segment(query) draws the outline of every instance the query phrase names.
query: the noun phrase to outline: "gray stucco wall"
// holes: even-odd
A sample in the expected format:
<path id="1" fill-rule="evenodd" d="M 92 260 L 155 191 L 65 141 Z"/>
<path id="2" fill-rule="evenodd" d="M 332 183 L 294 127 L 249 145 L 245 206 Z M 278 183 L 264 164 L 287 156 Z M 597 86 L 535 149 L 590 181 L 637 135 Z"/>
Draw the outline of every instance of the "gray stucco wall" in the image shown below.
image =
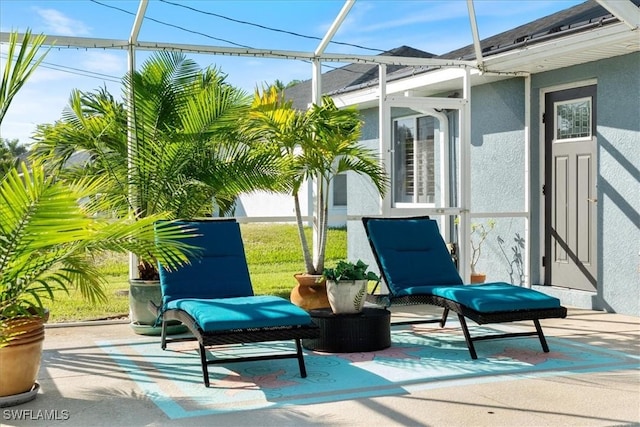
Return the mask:
<path id="1" fill-rule="evenodd" d="M 471 91 L 471 213 L 523 212 L 525 206 L 525 158 L 524 105 L 524 82 L 520 77 L 499 82 L 473 87 Z M 516 217 L 491 217 L 495 224 L 495 229 L 491 231 L 482 247 L 482 253 L 477 266 L 477 270 L 487 274 L 487 281 L 504 281 L 516 284 L 523 284 L 525 280 L 522 259 L 525 249 L 525 219 Z M 487 218 L 472 218 L 472 223 L 487 224 Z"/>
<path id="2" fill-rule="evenodd" d="M 532 141 L 539 141 L 540 89 L 592 79 L 597 79 L 597 120 L 598 168 L 597 182 L 598 216 L 597 232 L 598 240 L 598 292 L 589 299 L 593 308 L 640 316 L 640 53 L 634 53 L 620 57 L 599 61 L 535 75 L 532 79 Z M 584 292 L 560 292 L 559 296 L 570 305 L 583 305 L 585 300 Z M 532 167 L 532 179 L 539 187 L 542 181 L 541 172 L 537 167 Z M 532 166 L 541 164 L 537 148 L 532 151 Z M 533 205 L 538 206 L 541 202 L 538 192 L 533 192 Z M 532 264 L 532 271 L 539 271 L 539 261 L 536 257 Z M 534 209 L 535 222 L 539 226 L 543 223 Z M 536 282 L 541 283 L 541 277 L 533 277 Z"/>
<path id="3" fill-rule="evenodd" d="M 540 155 L 540 91 L 545 88 L 595 79 L 597 83 L 598 193 L 598 292 L 594 294 L 548 287 L 539 287 L 545 292 L 559 296 L 564 305 L 607 310 L 640 317 L 640 53 L 634 53 L 620 57 L 532 75 L 530 160 L 529 169 L 531 184 L 531 242 L 524 242 L 525 223 L 523 218 L 496 218 L 497 226 L 488 239 L 478 269 L 488 272 L 488 280 L 520 283 L 522 265 L 514 261 L 528 249 L 531 254 L 531 284 L 542 284 L 540 258 L 542 243 L 538 237 L 544 224 L 539 211 L 543 203 L 541 192 L 544 170 Z M 471 109 L 471 150 L 472 212 L 523 211 L 525 204 L 525 128 L 524 81 L 520 77 L 496 83 L 473 87 Z M 361 178 L 349 176 L 349 215 L 369 215 L 378 213 L 377 199 L 369 195 Z M 373 260 L 360 220 L 348 221 L 348 256 L 352 259 L 360 258 L 373 264 Z M 372 148 L 377 148 L 378 114 L 376 108 L 363 111 L 365 122 L 363 136 Z"/>
<path id="4" fill-rule="evenodd" d="M 380 214 L 380 197 L 370 180 L 351 172 L 347 176 L 348 201 L 347 210 L 348 215 L 355 216 L 359 216 L 376 215 Z M 378 272 L 377 267 L 367 240 L 363 225 L 361 219 L 347 221 L 347 258 L 353 261 L 360 259 L 369 265 L 372 270 Z M 378 150 L 378 139 L 369 139 L 361 142 L 363 145 L 371 149 Z M 376 132 L 378 127 L 377 118 L 377 110 L 366 116 L 374 116 Z M 369 113 L 373 110 L 367 110 Z M 369 120 L 364 123 L 370 123 Z"/>
<path id="5" fill-rule="evenodd" d="M 474 87 L 471 92 L 471 208 L 473 212 L 522 211 L 525 205 L 524 181 L 525 159 L 524 108 L 524 84 L 522 79 L 511 79 L 506 81 Z"/>
<path id="6" fill-rule="evenodd" d="M 525 154 L 524 149 L 524 84 L 522 79 L 513 79 L 489 85 L 480 86 L 472 88 L 472 147 L 471 151 L 472 211 L 477 212 L 523 211 L 525 198 L 524 189 Z M 488 280 L 522 283 L 522 263 L 513 261 L 521 252 L 519 244 L 524 234 L 524 220 L 519 218 L 501 218 L 496 221 L 496 227 L 483 246 L 483 255 L 478 265 L 479 270 L 488 272 Z M 370 185 L 360 177 L 349 174 L 348 183 L 349 196 L 348 215 L 374 215 L 379 213 L 378 198 L 371 194 Z M 373 264 L 374 261 L 360 220 L 348 221 L 348 255 L 351 260 L 362 259 Z M 371 148 L 377 149 L 378 115 L 378 109 L 362 110 L 364 121 L 363 136 L 372 138 L 364 142 Z M 394 117 L 418 114 L 409 110 L 393 109 Z M 455 134 L 450 137 L 458 143 Z M 514 246 L 518 252 L 514 254 Z"/>

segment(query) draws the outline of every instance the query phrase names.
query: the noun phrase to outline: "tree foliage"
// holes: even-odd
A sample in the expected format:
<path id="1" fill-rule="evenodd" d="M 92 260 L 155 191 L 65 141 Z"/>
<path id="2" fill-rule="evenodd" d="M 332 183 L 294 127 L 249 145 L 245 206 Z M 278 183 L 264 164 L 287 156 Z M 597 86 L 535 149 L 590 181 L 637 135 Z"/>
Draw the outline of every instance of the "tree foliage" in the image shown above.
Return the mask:
<path id="1" fill-rule="evenodd" d="M 48 52 L 48 50 L 38 57 L 36 57 L 45 40 L 45 35 L 33 36 L 31 30 L 27 29 L 21 41 L 17 32 L 10 32 L 9 41 L 5 66 L 0 83 L 0 124 L 1 124 L 15 96 L 23 86 L 27 80 L 38 66 L 43 60 Z"/>
<path id="2" fill-rule="evenodd" d="M 36 133 L 35 156 L 70 177 L 107 175 L 108 181 L 106 197 L 112 198 L 119 217 L 131 209 L 139 217 L 162 213 L 168 218 L 190 218 L 211 214 L 213 201 L 222 214 L 232 213 L 238 194 L 260 190 L 277 190 L 280 184 L 280 158 L 276 153 L 265 150 L 253 150 L 237 126 L 249 111 L 250 101 L 246 94 L 227 83 L 225 75 L 215 68 L 200 69 L 195 62 L 178 53 L 159 52 L 151 56 L 139 70 L 123 78 L 123 93 L 134 93 L 130 110 L 104 89 L 88 93 L 74 91 L 60 121 L 52 125 L 40 126 Z M 72 166 L 69 161 L 79 153 L 85 153 L 85 160 Z M 132 115 L 133 124 L 129 127 L 128 110 Z"/>
<path id="3" fill-rule="evenodd" d="M 134 221 L 128 218 L 114 219 L 103 215 L 111 209 L 108 199 L 100 197 L 107 179 L 89 177 L 67 182 L 58 179 L 53 175 L 47 174 L 41 164 L 36 163 L 29 169 L 23 164 L 19 168 L 12 168 L 0 182 L 0 320 L 29 315 L 43 310 L 43 301 L 54 299 L 54 290 L 78 289 L 87 300 L 94 303 L 106 300 L 103 290 L 104 279 L 91 263 L 91 257 L 100 252 L 138 252 L 148 253 L 172 268 L 187 262 L 187 254 L 197 250 L 181 239 L 188 237 L 183 227 L 168 222 L 155 225 L 160 215 L 151 215 Z M 0 326 L 0 347 L 6 341 Z"/>
<path id="4" fill-rule="evenodd" d="M 349 172 L 368 177 L 380 194 L 384 195 L 389 183 L 389 178 L 375 151 L 362 146 L 359 142 L 362 123 L 358 112 L 355 108 L 339 109 L 330 97 L 324 97 L 322 105 L 314 105 L 308 111 L 299 111 L 294 109 L 291 101 L 285 100 L 276 87 L 272 86 L 260 92 L 256 91 L 246 128 L 254 138 L 281 155 L 285 163 L 284 175 L 291 184 L 290 191 L 294 199 L 296 217 L 307 274 L 322 274 L 324 263 L 327 240 L 329 199 L 328 194 L 331 182 L 337 175 Z M 317 206 L 318 252 L 312 255 L 308 242 L 305 238 L 299 196 L 301 185 L 307 180 L 315 182 L 317 186 L 316 202 Z"/>
<path id="5" fill-rule="evenodd" d="M 4 176 L 10 169 L 18 165 L 19 161 L 24 158 L 27 152 L 27 147 L 21 144 L 18 139 L 9 140 L 9 139 L 0 138 L 0 177 Z"/>

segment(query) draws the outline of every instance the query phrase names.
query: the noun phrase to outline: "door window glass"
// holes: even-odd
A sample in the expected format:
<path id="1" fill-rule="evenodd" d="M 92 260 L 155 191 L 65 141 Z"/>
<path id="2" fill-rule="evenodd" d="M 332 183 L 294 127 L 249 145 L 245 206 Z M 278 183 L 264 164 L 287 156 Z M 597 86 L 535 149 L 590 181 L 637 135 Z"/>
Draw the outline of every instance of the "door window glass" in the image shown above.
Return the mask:
<path id="1" fill-rule="evenodd" d="M 555 142 L 581 138 L 590 138 L 592 135 L 592 118 L 591 97 L 554 103 L 556 121 L 555 132 Z"/>

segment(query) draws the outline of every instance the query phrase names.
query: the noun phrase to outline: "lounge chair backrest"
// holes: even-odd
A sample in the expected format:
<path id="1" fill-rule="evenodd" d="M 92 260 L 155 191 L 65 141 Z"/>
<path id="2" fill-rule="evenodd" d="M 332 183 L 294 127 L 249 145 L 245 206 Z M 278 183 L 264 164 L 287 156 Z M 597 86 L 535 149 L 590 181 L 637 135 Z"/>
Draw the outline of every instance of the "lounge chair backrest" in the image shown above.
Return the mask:
<path id="1" fill-rule="evenodd" d="M 398 218 L 386 218 L 364 217 L 363 222 L 373 253 L 380 268 L 380 272 L 392 295 L 409 288 L 429 286 L 459 285 L 463 283 L 444 241 L 441 236 L 436 222 L 426 217 Z"/>
<path id="2" fill-rule="evenodd" d="M 163 306 L 172 300 L 186 298 L 222 298 L 252 296 L 253 292 L 245 256 L 244 248 L 239 225 L 234 219 L 223 220 L 184 221 L 180 223 L 194 230 L 198 237 L 188 239 L 188 244 L 202 248 L 198 255 L 190 258 L 191 265 L 186 265 L 172 271 L 167 270 L 160 264 L 159 269 L 162 292 L 162 300 Z"/>

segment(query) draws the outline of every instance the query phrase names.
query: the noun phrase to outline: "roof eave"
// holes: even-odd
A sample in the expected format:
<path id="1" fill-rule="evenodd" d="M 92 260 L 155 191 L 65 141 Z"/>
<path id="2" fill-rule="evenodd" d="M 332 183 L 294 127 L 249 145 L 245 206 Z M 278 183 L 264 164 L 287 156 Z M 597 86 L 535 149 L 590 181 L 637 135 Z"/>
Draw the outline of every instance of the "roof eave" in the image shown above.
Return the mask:
<path id="1" fill-rule="evenodd" d="M 515 49 L 484 57 L 484 71 L 472 70 L 472 85 L 476 85 L 520 75 L 535 74 L 565 67 L 640 51 L 640 44 L 637 31 L 630 30 L 628 26 L 622 23 L 618 23 L 601 27 L 596 27 L 586 31 L 531 44 L 525 44 Z M 460 69 L 447 69 L 428 70 L 395 80 L 387 82 L 387 93 L 398 93 L 411 90 L 421 90 L 432 93 L 453 88 L 461 81 Z M 346 88 L 339 93 L 332 94 L 337 103 L 344 105 L 374 106 L 377 102 L 378 96 L 377 84 L 363 88 Z"/>
<path id="2" fill-rule="evenodd" d="M 640 51 L 640 42 L 637 31 L 632 31 L 622 22 L 617 24 L 593 28 L 586 31 L 529 45 L 524 45 L 516 49 L 493 55 L 485 58 L 485 71 L 489 72 L 510 73 L 520 72 L 530 74 L 562 68 L 569 66 L 622 55 L 636 51 Z"/>

